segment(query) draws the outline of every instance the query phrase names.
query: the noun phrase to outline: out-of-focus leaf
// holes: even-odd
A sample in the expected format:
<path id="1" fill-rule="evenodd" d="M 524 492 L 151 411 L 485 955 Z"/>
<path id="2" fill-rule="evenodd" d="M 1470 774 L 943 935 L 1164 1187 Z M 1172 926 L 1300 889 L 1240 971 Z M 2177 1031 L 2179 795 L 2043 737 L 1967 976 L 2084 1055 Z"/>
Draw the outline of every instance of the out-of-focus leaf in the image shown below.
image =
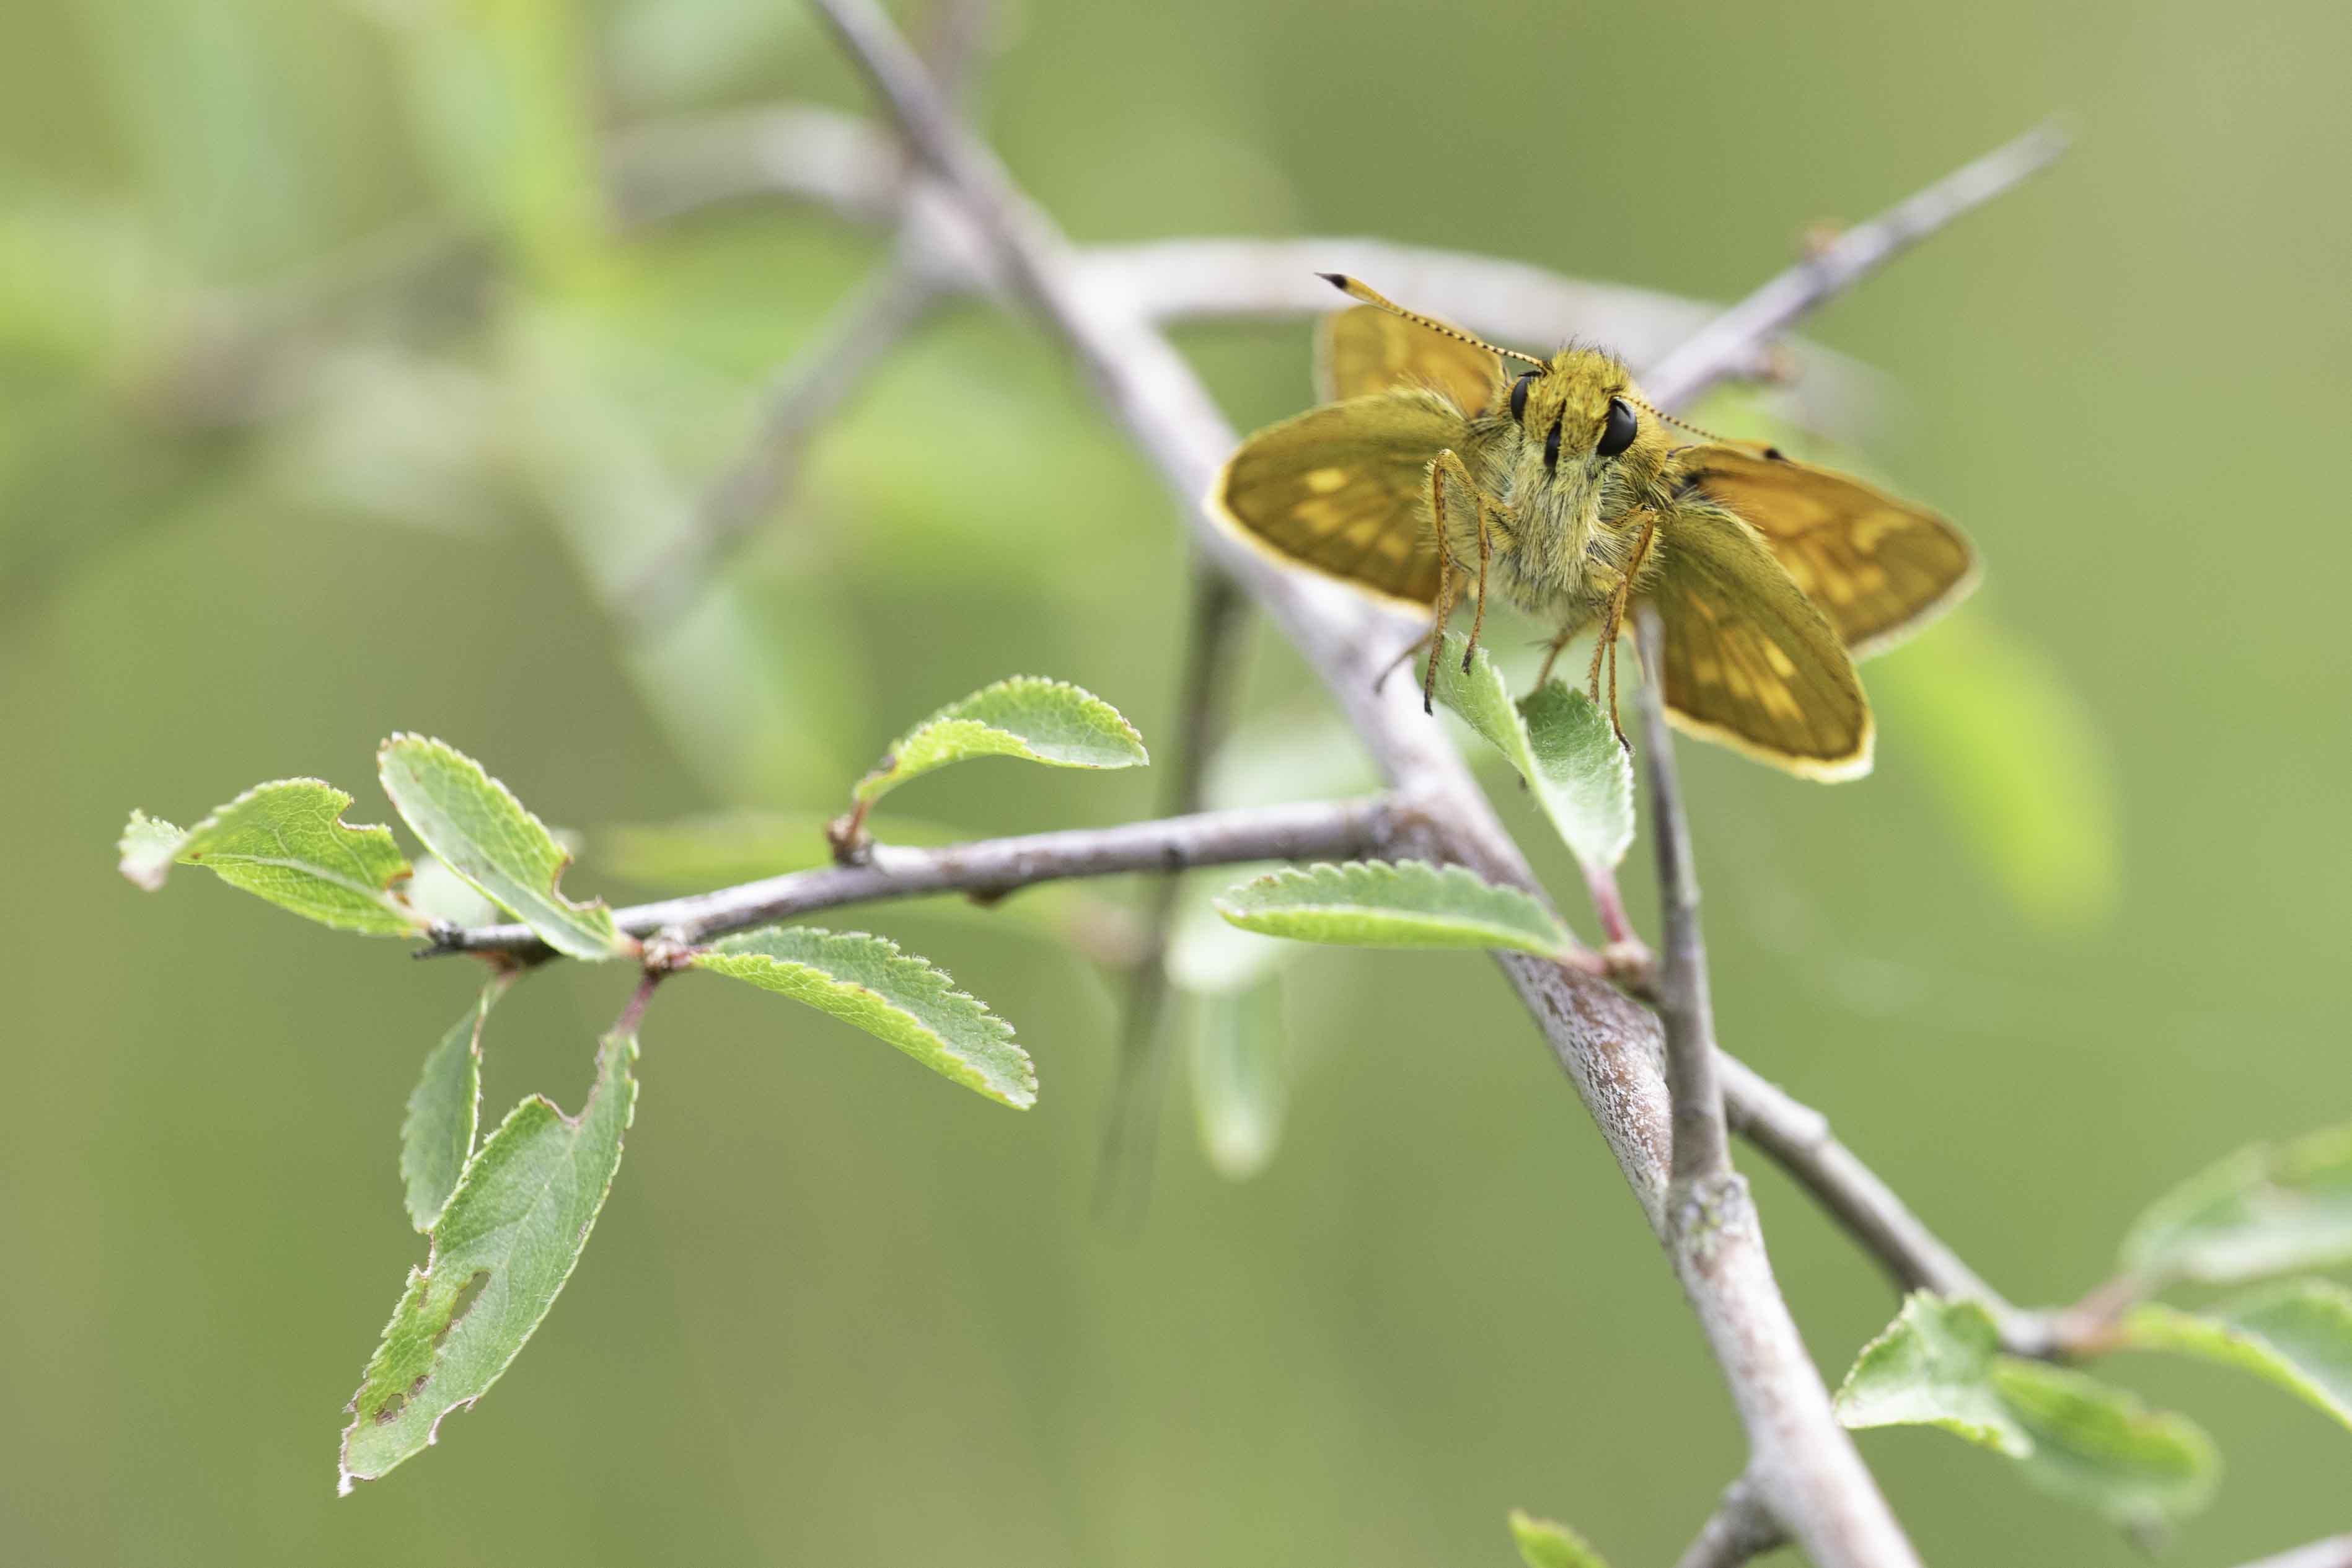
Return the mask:
<path id="1" fill-rule="evenodd" d="M 983 756 L 1011 756 L 1055 766 L 1094 769 L 1115 769 L 1147 764 L 1149 758 L 1139 733 L 1113 707 L 1078 687 L 1040 677 L 1016 677 L 995 683 L 944 707 L 907 732 L 855 787 L 854 798 L 868 804 L 913 777 L 953 763 Z"/>
<path id="2" fill-rule="evenodd" d="M 1014 1040 L 1012 1027 L 970 994 L 955 990 L 948 974 L 881 937 L 857 932 L 836 933 L 811 927 L 772 926 L 726 938 L 694 955 L 691 963 L 800 1000 L 883 1039 L 944 1076 L 1003 1103 L 1024 1110 L 1035 1102 L 1036 1082 L 1033 1064 Z"/>
<path id="3" fill-rule="evenodd" d="M 1614 869 L 1633 840 L 1634 818 L 1632 767 L 1604 712 L 1583 692 L 1571 690 L 1556 679 L 1516 705 L 1483 647 L 1474 654 L 1468 672 L 1462 670 L 1463 637 L 1448 632 L 1439 658 L 1436 698 L 1503 753 L 1528 784 L 1563 840 L 1588 871 Z"/>
<path id="4" fill-rule="evenodd" d="M 121 870 L 131 881 L 151 890 L 161 888 L 172 863 L 206 866 L 227 882 L 324 925 L 372 934 L 415 936 L 427 923 L 394 889 L 411 870 L 386 827 L 351 827 L 340 819 L 352 797 L 317 779 L 290 779 L 260 784 L 185 831 L 134 810 L 121 843 Z"/>
<path id="5" fill-rule="evenodd" d="M 427 1055 L 416 1087 L 411 1093 L 402 1131 L 401 1171 L 414 1228 L 429 1234 L 458 1183 L 472 1152 L 478 1130 L 482 1030 L 489 1009 L 505 990 L 510 976 L 503 973 L 487 983 L 473 1006 Z"/>
<path id="6" fill-rule="evenodd" d="M 1556 1521 L 1533 1516 L 1518 1509 L 1509 1514 L 1509 1522 L 1517 1550 L 1527 1568 L 1609 1568 L 1606 1560 L 1572 1529 Z"/>
<path id="7" fill-rule="evenodd" d="M 2271 1287 L 2195 1314 L 2157 1303 L 2145 1303 L 2130 1310 L 2120 1324 L 2118 1348 L 2177 1352 L 2234 1366 L 2265 1379 L 2315 1405 L 2352 1428 L 2352 1291 L 2326 1280 L 2299 1279 Z"/>
<path id="8" fill-rule="evenodd" d="M 628 632 L 621 656 L 646 711 L 685 763 L 720 797 L 739 801 L 818 800 L 833 794 L 856 760 L 847 737 L 866 702 L 864 661 L 842 656 L 855 641 L 831 584 L 797 560 L 764 574 L 755 561 L 738 559 L 672 619 L 647 625 L 634 620 L 640 584 L 677 549 L 680 532 L 696 526 L 696 489 L 679 476 L 715 473 L 730 454 L 711 434 L 740 417 L 741 387 L 648 347 L 617 312 L 576 302 L 517 312 L 506 331 L 508 408 L 520 471 L 587 581 Z M 677 422 L 698 431 L 708 447 L 673 452 L 660 437 Z"/>
<path id="9" fill-rule="evenodd" d="M 604 216 L 593 119 L 594 79 L 584 13 L 566 0 L 503 0 L 488 5 L 468 0 L 421 0 L 395 7 L 378 7 L 398 45 L 410 103 L 410 126 L 427 164 L 452 203 L 503 237 L 517 257 L 543 281 L 576 280 L 603 241 Z"/>
<path id="10" fill-rule="evenodd" d="M 635 1101 L 635 1034 L 614 1033 L 600 1042 L 597 1081 L 578 1118 L 567 1118 L 548 1100 L 535 1095 L 520 1102 L 467 1163 L 458 1185 L 433 1226 L 427 1263 L 409 1274 L 407 1286 L 351 1405 L 353 1420 L 342 1436 L 339 1490 L 348 1494 L 355 1481 L 376 1479 L 433 1442 L 446 1415 L 474 1403 L 493 1384 L 539 1326 L 578 1261 L 616 1171 Z"/>
<path id="11" fill-rule="evenodd" d="M 1286 1114 L 1290 1083 L 1288 1041 L 1282 1016 L 1280 977 L 1270 973 L 1245 988 L 1195 993 L 1188 999 L 1186 1040 L 1197 1132 L 1210 1167 L 1229 1180 L 1244 1180 L 1260 1173 L 1276 1152 Z"/>
<path id="12" fill-rule="evenodd" d="M 1885 747 L 1912 749 L 1965 837 L 1996 876 L 2021 913 L 2047 927 L 2081 926 L 2105 917 L 2116 896 L 2118 852 L 2115 790 L 2094 720 L 2045 657 L 1983 615 L 1963 609 L 1869 666 L 1866 679 Z"/>
<path id="13" fill-rule="evenodd" d="M 1301 941 L 1370 947 L 1513 949 L 1559 958 L 1571 949 L 1573 940 L 1541 904 L 1521 890 L 1487 883 L 1465 868 L 1410 861 L 1327 864 L 1277 870 L 1231 889 L 1216 901 L 1219 913 L 1241 929 Z"/>
<path id="14" fill-rule="evenodd" d="M 410 827 L 453 871 L 526 924 L 550 946 L 574 958 L 606 960 L 631 951 L 603 902 L 574 903 L 557 891 L 557 881 L 571 858 L 543 824 L 475 761 L 438 740 L 396 733 L 379 750 L 379 770 L 383 787 Z"/>
<path id="15" fill-rule="evenodd" d="M 2125 1238 L 2121 1253 L 2126 1269 L 2154 1281 L 2184 1279 L 2222 1285 L 2352 1261 L 2352 1124 L 2317 1131 L 2282 1144 L 2260 1144 L 2242 1150 L 2162 1197 L 2144 1213 Z"/>
<path id="16" fill-rule="evenodd" d="M 2218 1479 L 2219 1458 L 2203 1431 L 2180 1415 L 2149 1411 L 2130 1395 L 2074 1371 L 2000 1353 L 1995 1325 L 1981 1307 L 1972 1302 L 1946 1303 L 1922 1291 L 1908 1298 L 1896 1320 L 1862 1352 L 1836 1396 L 1838 1416 L 1850 1428 L 1914 1424 L 1937 1426 L 2019 1461 L 2022 1475 L 2040 1489 L 2095 1510 L 2119 1525 L 2145 1535 L 2202 1508 Z"/>
<path id="17" fill-rule="evenodd" d="M 412 877 L 404 890 L 411 905 L 425 919 L 461 929 L 498 923 L 506 917 L 498 905 L 451 869 L 436 856 L 427 852 L 414 863 Z"/>

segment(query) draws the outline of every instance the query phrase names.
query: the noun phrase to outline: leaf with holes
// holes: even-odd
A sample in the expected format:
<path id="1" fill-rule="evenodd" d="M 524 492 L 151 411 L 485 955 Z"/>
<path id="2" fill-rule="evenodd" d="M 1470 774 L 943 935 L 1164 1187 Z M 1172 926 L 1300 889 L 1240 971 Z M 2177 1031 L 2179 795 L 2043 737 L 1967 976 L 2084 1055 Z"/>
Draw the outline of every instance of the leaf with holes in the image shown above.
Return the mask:
<path id="1" fill-rule="evenodd" d="M 173 863 L 205 866 L 232 885 L 327 926 L 373 934 L 417 936 L 429 923 L 394 889 L 410 876 L 410 866 L 384 826 L 349 826 L 340 819 L 352 797 L 318 779 L 296 778 L 257 784 L 185 831 L 134 810 L 120 844 L 120 868 L 133 883 L 151 890 L 161 888 Z"/>
<path id="2" fill-rule="evenodd" d="M 2217 1284 L 2237 1283 L 2302 1269 L 2328 1268 L 2352 1260 L 2352 1125 L 2316 1131 L 2284 1144 L 2263 1144 L 2242 1150 L 2167 1194 L 2146 1211 L 2126 1237 L 2122 1250 L 2126 1268 L 2155 1283 L 2181 1279 Z"/>
<path id="3" fill-rule="evenodd" d="M 1486 882 L 1465 868 L 1408 861 L 1324 864 L 1276 871 L 1229 889 L 1215 904 L 1225 920 L 1244 930 L 1300 941 L 1367 947 L 1454 949 L 1512 949 L 1556 958 L 1565 956 L 1573 944 L 1568 933 L 1541 904 L 1523 891 Z"/>
<path id="4" fill-rule="evenodd" d="M 1448 632 L 1439 661 L 1436 698 L 1503 753 L 1528 785 L 1559 836 L 1587 871 L 1612 869 L 1621 862 L 1633 839 L 1635 826 L 1632 766 L 1604 711 L 1587 695 L 1553 679 L 1515 705 L 1484 647 L 1474 654 L 1468 672 L 1462 670 L 1462 637 Z"/>
<path id="5" fill-rule="evenodd" d="M 2281 1283 L 2193 1314 L 2157 1303 L 2140 1304 L 2125 1316 L 2119 1329 L 2118 1348 L 2176 1352 L 2249 1371 L 2306 1401 L 2352 1428 L 2352 1291 L 2327 1280 L 2301 1279 Z"/>
<path id="6" fill-rule="evenodd" d="M 484 986 L 474 1005 L 427 1055 L 416 1087 L 410 1095 L 402 1131 L 401 1172 L 414 1228 L 428 1234 L 455 1189 L 470 1157 L 478 1130 L 482 1030 L 489 1010 L 514 978 L 511 971 L 494 975 Z"/>
<path id="7" fill-rule="evenodd" d="M 2080 1373 L 2001 1353 L 1992 1319 L 1975 1302 L 1946 1303 L 1923 1291 L 1907 1299 L 1898 1318 L 1863 1351 L 1836 1396 L 1837 1414 L 1849 1428 L 1915 1424 L 1936 1426 L 2016 1459 L 2026 1480 L 2050 1494 L 2092 1508 L 2120 1526 L 2145 1535 L 2197 1511 L 2209 1500 L 2219 1472 L 2219 1458 L 2202 1430 L 2180 1415 L 2148 1410 L 2132 1396 Z"/>
<path id="8" fill-rule="evenodd" d="M 812 927 L 772 926 L 729 937 L 690 957 L 691 966 L 726 974 L 807 1004 L 885 1040 L 945 1077 L 1009 1106 L 1026 1109 L 1036 1100 L 1034 1065 L 1014 1040 L 1012 1027 L 976 999 L 955 989 L 948 974 L 881 937 L 857 932 L 836 933 Z"/>
<path id="9" fill-rule="evenodd" d="M 574 903 L 559 894 L 556 883 L 571 858 L 543 824 L 475 761 L 438 740 L 396 733 L 379 749 L 379 769 L 383 787 L 409 827 L 459 877 L 514 915 L 555 950 L 579 959 L 609 959 L 633 951 L 602 902 Z"/>
<path id="10" fill-rule="evenodd" d="M 1113 707 L 1078 687 L 1042 678 L 1015 677 L 991 685 L 940 710 L 907 733 L 855 787 L 854 798 L 864 806 L 908 780 L 953 763 L 982 756 L 1011 756 L 1060 767 L 1114 769 L 1147 764 L 1149 758 L 1139 734 Z"/>
<path id="11" fill-rule="evenodd" d="M 448 1413 L 470 1405 L 492 1386 L 541 1323 L 577 1263 L 609 1189 L 635 1110 L 636 1037 L 617 1031 L 600 1041 L 597 1081 L 577 1119 L 537 1095 L 521 1101 L 467 1163 L 456 1190 L 434 1223 L 427 1263 L 410 1272 L 406 1288 L 351 1405 L 353 1419 L 342 1436 L 340 1490 L 347 1494 L 357 1480 L 376 1479 L 431 1444 Z"/>
<path id="12" fill-rule="evenodd" d="M 1513 1509 L 1508 1520 L 1517 1551 L 1527 1568 L 1608 1568 L 1605 1559 L 1575 1531 L 1560 1523 Z"/>

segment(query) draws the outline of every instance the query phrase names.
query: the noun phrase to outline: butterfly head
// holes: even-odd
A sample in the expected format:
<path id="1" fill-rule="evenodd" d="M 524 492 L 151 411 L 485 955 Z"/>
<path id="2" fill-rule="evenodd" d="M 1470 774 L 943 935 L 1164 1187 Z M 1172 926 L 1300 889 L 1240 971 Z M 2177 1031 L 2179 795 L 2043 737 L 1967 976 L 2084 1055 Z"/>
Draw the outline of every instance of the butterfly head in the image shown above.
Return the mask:
<path id="1" fill-rule="evenodd" d="M 1665 424 L 1642 397 L 1625 366 L 1612 356 L 1594 349 L 1571 347 L 1509 381 L 1504 406 L 1521 435 L 1518 467 L 1526 485 L 1546 489 L 1565 489 L 1579 494 L 1596 493 L 1613 479 L 1637 485 L 1655 477 L 1671 445 Z"/>

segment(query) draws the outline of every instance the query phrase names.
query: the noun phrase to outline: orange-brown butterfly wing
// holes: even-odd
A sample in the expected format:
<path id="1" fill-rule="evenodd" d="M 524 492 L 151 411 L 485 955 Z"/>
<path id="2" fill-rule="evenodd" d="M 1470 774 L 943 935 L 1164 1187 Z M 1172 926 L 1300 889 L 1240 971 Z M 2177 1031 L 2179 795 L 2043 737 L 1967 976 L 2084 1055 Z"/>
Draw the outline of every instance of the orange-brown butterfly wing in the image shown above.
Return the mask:
<path id="1" fill-rule="evenodd" d="M 1856 777 L 1870 770 L 1874 725 L 1853 664 L 1832 625 L 1798 587 L 1757 531 L 1720 507 L 1685 504 L 1662 519 L 1654 574 L 1643 592 L 1661 616 L 1663 695 L 1675 726 L 1797 774 L 1828 781 Z"/>
<path id="2" fill-rule="evenodd" d="M 1383 598 L 1417 608 L 1435 603 L 1441 565 L 1425 504 L 1430 464 L 1441 450 L 1463 443 L 1464 422 L 1460 414 L 1439 394 L 1402 388 L 1323 406 L 1256 433 L 1242 444 L 1221 473 L 1210 499 L 1244 537 L 1287 560 L 1312 566 Z"/>
<path id="3" fill-rule="evenodd" d="M 1801 590 L 1818 605 L 1856 658 L 1892 647 L 1967 595 L 1976 582 L 1976 555 L 1967 538 L 1947 520 L 1848 476 L 1788 459 L 1770 447 L 1724 443 L 1681 448 L 1675 455 L 1674 481 L 1691 486 L 1756 528 Z"/>
<path id="4" fill-rule="evenodd" d="M 1493 402 L 1504 381 L 1500 359 L 1488 350 L 1447 337 L 1372 306 L 1360 305 L 1323 317 L 1317 334 L 1318 387 L 1324 401 L 1339 402 L 1402 386 L 1433 389 L 1449 397 L 1465 415 L 1475 416 Z"/>

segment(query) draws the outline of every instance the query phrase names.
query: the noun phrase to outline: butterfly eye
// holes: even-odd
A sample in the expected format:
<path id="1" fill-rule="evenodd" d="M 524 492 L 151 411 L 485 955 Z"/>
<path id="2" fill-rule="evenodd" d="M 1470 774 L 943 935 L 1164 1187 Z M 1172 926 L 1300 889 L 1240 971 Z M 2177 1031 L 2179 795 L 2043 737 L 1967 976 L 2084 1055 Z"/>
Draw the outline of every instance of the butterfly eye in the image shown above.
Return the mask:
<path id="1" fill-rule="evenodd" d="M 1509 395 L 1509 408 L 1515 422 L 1523 422 L 1528 395 L 1532 384 L 1540 373 L 1529 370 L 1514 382 Z"/>
<path id="2" fill-rule="evenodd" d="M 1614 457 L 1624 451 L 1633 442 L 1638 431 L 1638 420 L 1631 407 L 1622 399 L 1612 398 L 1606 420 L 1597 448 L 1598 455 L 1604 458 Z"/>

